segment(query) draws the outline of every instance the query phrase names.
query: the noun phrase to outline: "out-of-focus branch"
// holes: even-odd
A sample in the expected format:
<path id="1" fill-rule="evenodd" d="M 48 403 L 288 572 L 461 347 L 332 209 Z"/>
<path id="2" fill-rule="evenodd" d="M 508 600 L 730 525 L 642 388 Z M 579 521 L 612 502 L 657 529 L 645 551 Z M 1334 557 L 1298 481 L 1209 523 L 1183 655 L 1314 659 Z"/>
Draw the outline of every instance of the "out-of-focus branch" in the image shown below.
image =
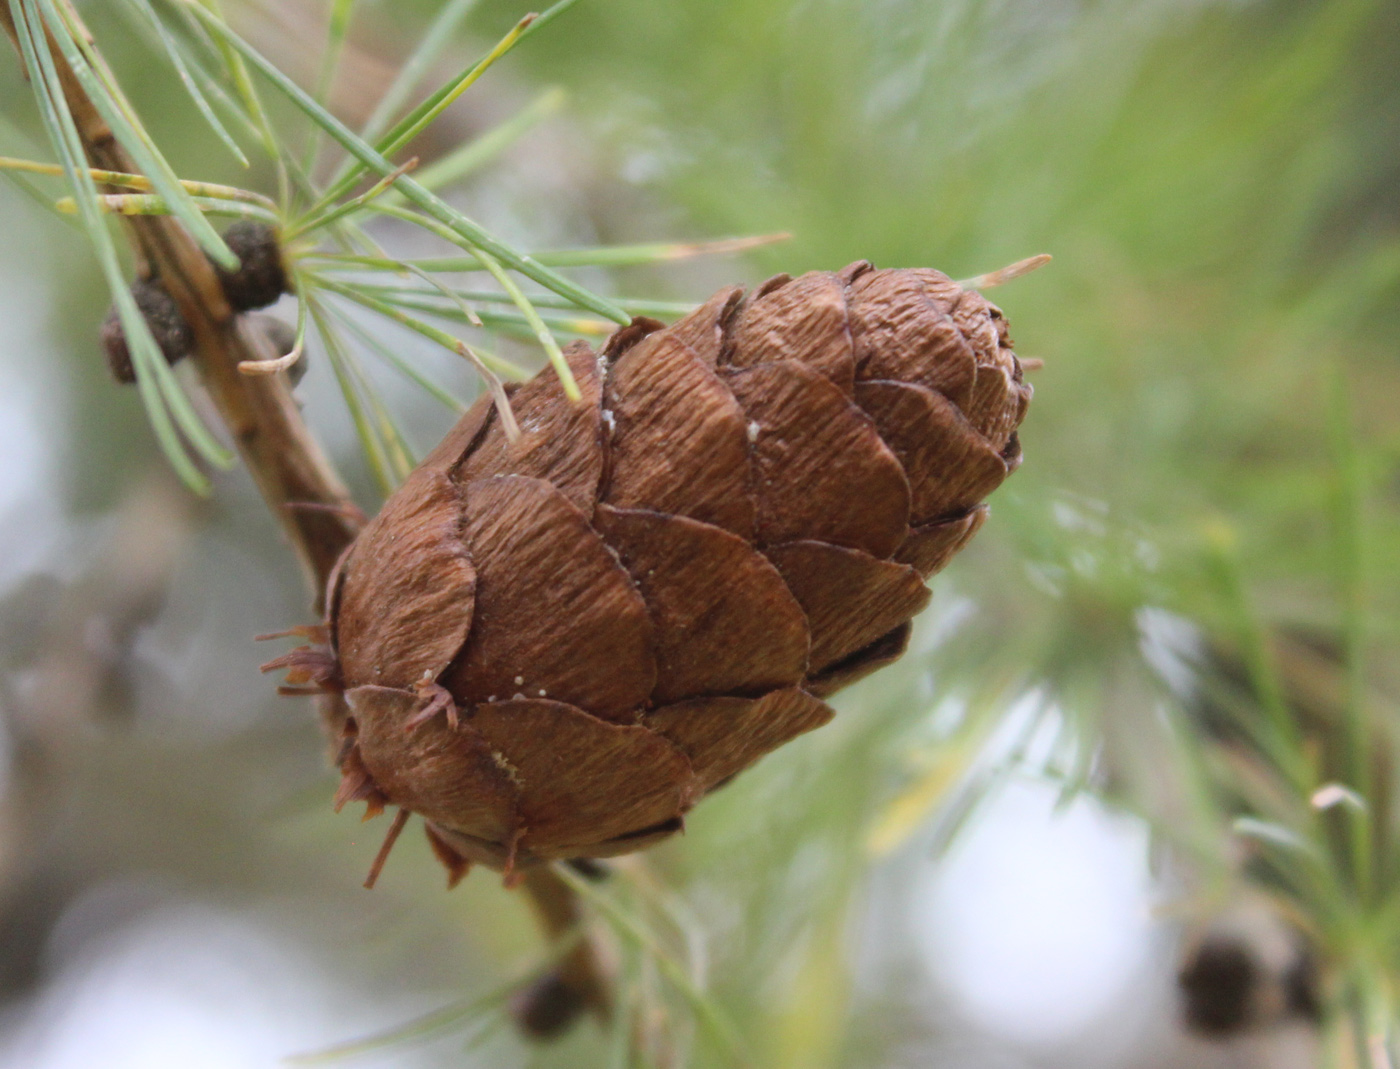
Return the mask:
<path id="1" fill-rule="evenodd" d="M 121 505 L 102 553 L 82 577 L 56 596 L 45 595 L 42 619 L 30 619 L 30 607 L 22 607 L 26 629 L 36 631 L 36 647 L 25 674 L 28 684 L 22 691 L 5 686 L 3 711 L 13 744 L 12 775 L 0 802 L 0 931 L 7 927 L 24 890 L 49 861 L 51 826 L 63 820 L 65 790 L 104 737 L 97 722 L 112 710 L 125 708 L 132 647 L 138 632 L 156 616 L 195 528 L 193 502 L 164 471 L 140 484 Z M 0 937 L 0 977 L 14 973 L 14 956 L 38 952 L 21 938 Z"/>

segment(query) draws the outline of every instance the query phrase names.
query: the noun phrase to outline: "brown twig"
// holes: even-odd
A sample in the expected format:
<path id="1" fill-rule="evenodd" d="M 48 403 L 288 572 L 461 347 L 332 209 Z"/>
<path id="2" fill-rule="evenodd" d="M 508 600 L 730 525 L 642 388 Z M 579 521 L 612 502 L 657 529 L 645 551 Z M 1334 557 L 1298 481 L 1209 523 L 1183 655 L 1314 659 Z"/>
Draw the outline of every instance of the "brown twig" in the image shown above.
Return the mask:
<path id="1" fill-rule="evenodd" d="M 245 328 L 228 304 L 211 262 L 177 220 L 162 216 L 122 216 L 143 276 L 159 278 L 178 305 L 195 338 L 194 359 L 201 379 L 273 516 L 281 525 L 302 564 L 317 611 L 335 562 L 357 533 L 356 509 L 344 484 L 303 419 L 284 374 L 250 376 L 239 371 L 241 365 L 262 364 L 279 356 L 262 332 Z M 51 48 L 67 101 L 91 166 L 105 171 L 139 173 L 51 40 Z M 602 1020 L 609 1016 L 612 1004 L 610 985 L 595 944 L 581 936 L 561 965 L 557 976 Z M 548 869 L 539 869 L 524 880 L 548 936 L 553 942 L 577 931 L 582 909 L 573 891 Z M 336 738 L 347 709 L 339 696 L 328 696 L 319 703 L 320 718 Z M 17 44 L 16 28 L 7 5 L 0 3 L 0 25 Z"/>
<path id="2" fill-rule="evenodd" d="M 527 992 L 527 1001 L 516 1008 L 517 1019 L 524 1029 L 544 1039 L 563 1032 L 584 1009 L 591 1011 L 600 1022 L 608 1022 L 613 1012 L 612 985 L 597 943 L 587 935 L 582 904 L 576 892 L 546 864 L 525 870 L 521 883 L 530 898 L 542 927 L 553 944 L 558 945 L 573 941 L 544 983 Z M 557 997 L 560 990 L 571 992 L 576 1000 Z M 539 1020 L 544 1020 L 549 1027 L 539 1028 Z"/>

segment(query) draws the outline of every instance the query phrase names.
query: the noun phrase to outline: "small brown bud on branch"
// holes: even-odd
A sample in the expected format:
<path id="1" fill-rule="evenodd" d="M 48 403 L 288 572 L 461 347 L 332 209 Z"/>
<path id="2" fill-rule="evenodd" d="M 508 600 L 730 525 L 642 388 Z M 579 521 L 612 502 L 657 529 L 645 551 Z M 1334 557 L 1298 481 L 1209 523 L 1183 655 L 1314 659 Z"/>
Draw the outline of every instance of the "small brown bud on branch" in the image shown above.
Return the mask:
<path id="1" fill-rule="evenodd" d="M 287 274 L 275 228 L 255 220 L 239 220 L 224 233 L 224 240 L 241 260 L 239 269 L 231 272 L 215 266 L 215 270 L 225 297 L 235 312 L 243 312 L 273 304 L 289 289 Z M 138 280 L 132 283 L 132 294 L 167 362 L 173 365 L 192 351 L 193 334 L 175 302 L 158 279 Z M 114 378 L 123 385 L 135 382 L 135 371 L 118 312 L 113 308 L 109 312 L 101 328 L 102 345 Z M 293 344 L 288 344 L 280 352 L 289 353 Z"/>

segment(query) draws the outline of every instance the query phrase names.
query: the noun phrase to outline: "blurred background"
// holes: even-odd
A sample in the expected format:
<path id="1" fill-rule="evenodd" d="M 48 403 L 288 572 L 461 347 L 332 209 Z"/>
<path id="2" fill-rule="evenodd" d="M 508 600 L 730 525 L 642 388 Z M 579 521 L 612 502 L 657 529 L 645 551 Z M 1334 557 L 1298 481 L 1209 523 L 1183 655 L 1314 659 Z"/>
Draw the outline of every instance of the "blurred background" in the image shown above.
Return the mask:
<path id="1" fill-rule="evenodd" d="M 992 500 L 991 521 L 944 573 L 904 660 L 837 697 L 837 721 L 768 758 L 693 813 L 685 836 L 623 865 L 604 889 L 649 937 L 620 953 L 628 997 L 673 1035 L 672 1064 L 735 1065 L 735 1052 L 693 1022 L 722 1015 L 759 1067 L 1144 1068 L 1381 1063 L 1337 1031 L 1350 994 L 1396 979 L 1391 858 L 1377 858 L 1376 894 L 1348 913 L 1332 882 L 1299 880 L 1318 813 L 1352 805 L 1279 787 L 1277 755 L 1248 731 L 1253 720 L 1279 709 L 1299 728 L 1288 743 L 1322 770 L 1339 722 L 1355 713 L 1387 776 L 1400 676 L 1400 11 L 1383 0 L 583 0 L 484 78 L 415 151 L 427 160 L 530 106 L 549 115 L 450 199 L 526 248 L 790 233 L 791 239 L 747 254 L 576 275 L 595 290 L 694 302 L 722 285 L 870 259 L 880 266 L 932 265 L 963 279 L 1045 251 L 1055 262 L 991 295 L 1007 312 L 1020 355 L 1045 360 L 1023 436 L 1026 464 Z M 373 893 L 360 889 L 383 828 L 329 810 L 335 783 L 308 700 L 276 697 L 253 637 L 309 618 L 301 577 L 245 472 L 222 476 L 208 501 L 182 492 L 159 458 L 135 393 L 109 382 L 95 339 L 109 300 L 84 238 L 0 183 L 0 1015 L 0 1066 L 255 1067 L 384 1032 L 387 1042 L 343 1052 L 344 1065 L 626 1066 L 617 1037 L 586 1023 L 553 1047 L 530 1047 L 508 1027 L 505 990 L 544 955 L 526 905 L 483 870 L 449 894 L 422 838 L 406 835 Z M 222 153 L 165 66 L 110 5 L 77 4 L 181 175 L 269 188 Z M 349 122 L 363 121 L 436 7 L 430 0 L 362 0 L 331 102 Z M 313 82 L 328 11 L 319 0 L 228 1 L 229 15 L 252 42 L 305 85 Z M 313 348 L 300 397 L 364 506 L 378 503 L 330 372 Z M 51 159 L 16 60 L 0 60 L 0 154 Z M 480 54 L 525 12 L 519 3 L 481 0 L 427 85 Z M 423 451 L 452 415 L 387 377 L 379 384 Z M 395 341 L 470 394 L 466 372 L 397 336 Z M 704 988 L 688 999 L 666 971 L 675 965 Z"/>

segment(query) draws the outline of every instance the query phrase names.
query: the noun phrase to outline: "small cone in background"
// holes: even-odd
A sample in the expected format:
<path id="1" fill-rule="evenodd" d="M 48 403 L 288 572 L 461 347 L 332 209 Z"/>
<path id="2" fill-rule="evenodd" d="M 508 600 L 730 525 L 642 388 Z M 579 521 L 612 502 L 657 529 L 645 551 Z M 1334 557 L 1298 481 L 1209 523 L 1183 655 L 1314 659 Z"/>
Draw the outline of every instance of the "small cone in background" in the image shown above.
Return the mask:
<path id="1" fill-rule="evenodd" d="M 239 220 L 231 225 L 223 235 L 225 242 L 240 260 L 240 267 L 232 272 L 215 264 L 215 270 L 225 297 L 236 314 L 273 304 L 285 293 L 291 291 L 277 231 L 268 224 L 252 220 Z M 166 361 L 172 365 L 191 353 L 195 338 L 176 303 L 159 279 L 136 279 L 131 286 L 132 295 Z M 101 342 L 112 376 L 122 385 L 136 382 L 136 374 L 120 317 L 115 306 L 109 310 L 100 329 Z M 287 344 L 280 352 L 289 352 L 292 344 Z"/>
<path id="2" fill-rule="evenodd" d="M 1288 1020 L 1317 1024 L 1322 1016 L 1319 965 L 1304 935 L 1261 903 L 1245 903 L 1217 916 L 1188 942 L 1177 978 L 1183 1024 L 1202 1037 L 1219 1041 L 1277 1026 Z"/>
<path id="3" fill-rule="evenodd" d="M 215 269 L 226 298 L 237 313 L 271 305 L 291 289 L 277 232 L 271 225 L 254 220 L 240 220 L 233 223 L 222 235 L 226 245 L 240 260 L 239 268 L 231 271 L 216 264 Z"/>
<path id="4" fill-rule="evenodd" d="M 437 855 L 458 876 L 474 861 L 508 872 L 547 859 L 608 857 L 643 848 L 680 830 L 684 814 L 705 794 L 783 743 L 833 717 L 823 698 L 898 658 L 929 593 L 925 584 L 976 532 L 987 513 L 982 501 L 1022 460 L 1016 430 L 1032 397 L 998 308 L 934 270 L 878 270 L 862 261 L 839 272 L 776 277 L 748 294 L 731 287 L 670 328 L 642 319 L 613 335 L 600 355 L 578 342 L 565 352 L 584 399 L 571 404 L 550 369 L 513 391 L 510 403 L 524 433 L 508 437 L 488 397 L 477 404 L 391 498 L 343 557 L 327 592 L 329 645 L 300 655 L 326 662 L 316 677 L 344 693 L 349 709 L 340 763 L 355 795 L 423 814 Z"/>
<path id="5" fill-rule="evenodd" d="M 145 319 L 155 341 L 166 361 L 172 365 L 190 353 L 194 342 L 193 335 L 176 302 L 158 281 L 138 279 L 131 284 L 131 292 L 137 307 Z M 110 309 L 101 326 L 101 341 L 111 373 L 118 383 L 129 384 L 136 381 L 135 369 L 118 311 L 115 306 Z"/>

